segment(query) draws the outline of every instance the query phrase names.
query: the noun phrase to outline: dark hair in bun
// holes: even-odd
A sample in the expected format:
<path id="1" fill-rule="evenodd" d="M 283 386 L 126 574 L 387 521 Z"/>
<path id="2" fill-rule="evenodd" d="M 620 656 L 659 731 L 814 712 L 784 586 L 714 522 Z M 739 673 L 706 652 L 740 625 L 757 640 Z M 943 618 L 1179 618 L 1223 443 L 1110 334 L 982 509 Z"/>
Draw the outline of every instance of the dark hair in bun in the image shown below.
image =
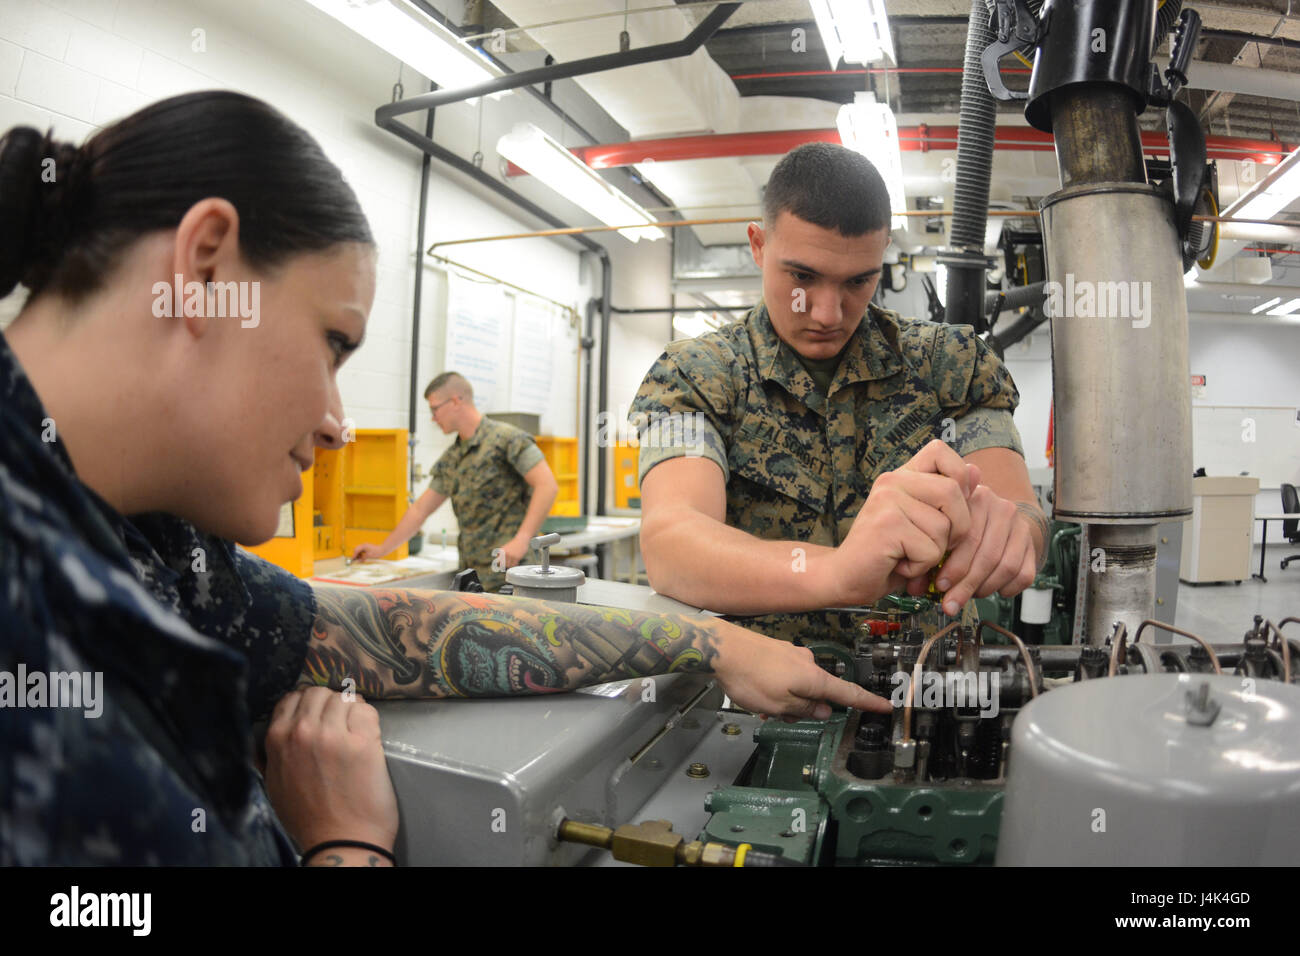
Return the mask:
<path id="1" fill-rule="evenodd" d="M 263 101 L 235 92 L 205 91 L 169 98 L 147 107 L 95 134 L 79 149 L 28 127 L 14 127 L 0 137 L 0 298 L 22 283 L 34 296 L 48 289 L 75 300 L 99 288 L 124 249 L 144 233 L 176 227 L 188 209 L 203 198 L 218 197 L 232 202 L 240 217 L 240 253 L 253 268 L 271 269 L 298 253 L 322 251 L 340 242 L 374 243 L 369 226 L 352 189 L 309 134 Z"/>

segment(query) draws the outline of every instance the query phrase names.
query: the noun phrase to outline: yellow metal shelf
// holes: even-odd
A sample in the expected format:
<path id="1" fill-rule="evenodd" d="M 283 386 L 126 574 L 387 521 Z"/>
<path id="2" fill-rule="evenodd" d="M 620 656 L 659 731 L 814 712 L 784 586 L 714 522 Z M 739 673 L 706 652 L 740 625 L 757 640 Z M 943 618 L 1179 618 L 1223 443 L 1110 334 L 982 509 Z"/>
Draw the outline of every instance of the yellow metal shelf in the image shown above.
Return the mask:
<path id="1" fill-rule="evenodd" d="M 551 436 L 536 436 L 535 441 L 542 452 L 559 486 L 557 497 L 550 514 L 554 516 L 575 516 L 580 513 L 579 488 L 578 441 L 577 437 Z"/>
<path id="2" fill-rule="evenodd" d="M 359 429 L 354 438 L 338 450 L 316 449 L 315 464 L 303 477 L 304 493 L 292 506 L 291 531 L 289 514 L 285 514 L 286 533 L 249 550 L 303 578 L 313 574 L 313 560 L 349 555 L 359 543 L 381 543 L 396 525 L 407 508 L 407 431 L 398 429 Z M 405 543 L 383 558 L 397 560 L 409 555 Z"/>

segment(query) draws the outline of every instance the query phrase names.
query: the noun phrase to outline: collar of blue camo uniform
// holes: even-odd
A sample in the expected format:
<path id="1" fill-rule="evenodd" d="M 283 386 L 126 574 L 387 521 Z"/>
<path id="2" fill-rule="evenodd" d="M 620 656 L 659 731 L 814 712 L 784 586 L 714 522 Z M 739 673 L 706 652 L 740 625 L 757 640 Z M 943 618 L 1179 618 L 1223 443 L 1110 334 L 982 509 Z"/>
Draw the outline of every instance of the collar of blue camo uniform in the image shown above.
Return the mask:
<path id="1" fill-rule="evenodd" d="M 903 366 L 898 344 L 898 326 L 900 319 L 897 313 L 869 303 L 867 312 L 841 354 L 841 360 L 832 382 L 832 392 L 852 383 L 886 378 L 898 372 Z M 756 365 L 764 379 L 777 383 L 795 395 L 804 395 L 815 391 L 813 380 L 790 346 L 778 337 L 764 303 L 760 301 L 745 321 L 754 343 Z"/>
<path id="2" fill-rule="evenodd" d="M 75 470 L 63 444 L 57 440 L 57 423 L 49 418 L 30 382 L 4 338 L 0 333 L 0 414 L 5 426 L 0 432 L 0 462 L 19 480 L 30 487 L 39 488 L 52 506 L 63 509 L 96 549 L 110 558 L 126 564 L 128 556 L 123 544 L 76 476 Z"/>

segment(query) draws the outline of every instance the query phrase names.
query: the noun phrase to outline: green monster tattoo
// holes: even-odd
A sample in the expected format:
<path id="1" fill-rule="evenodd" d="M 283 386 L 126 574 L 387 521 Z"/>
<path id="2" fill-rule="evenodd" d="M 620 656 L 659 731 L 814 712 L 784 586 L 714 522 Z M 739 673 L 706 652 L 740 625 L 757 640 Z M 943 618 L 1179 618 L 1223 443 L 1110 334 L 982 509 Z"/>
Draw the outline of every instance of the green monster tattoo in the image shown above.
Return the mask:
<path id="1" fill-rule="evenodd" d="M 342 680 L 351 677 L 358 692 L 369 698 L 420 697 L 493 697 L 552 693 L 615 680 L 681 671 L 712 671 L 717 652 L 716 626 L 709 620 L 503 596 L 439 591 L 315 587 L 318 608 L 307 658 L 299 685 L 318 684 L 342 689 Z"/>

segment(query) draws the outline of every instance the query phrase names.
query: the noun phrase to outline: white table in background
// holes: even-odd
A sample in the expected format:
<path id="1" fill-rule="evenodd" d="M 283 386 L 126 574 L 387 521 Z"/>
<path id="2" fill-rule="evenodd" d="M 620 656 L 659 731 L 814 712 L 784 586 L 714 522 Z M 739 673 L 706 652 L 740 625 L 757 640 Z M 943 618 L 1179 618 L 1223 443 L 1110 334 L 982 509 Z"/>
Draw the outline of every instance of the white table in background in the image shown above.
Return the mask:
<path id="1" fill-rule="evenodd" d="M 315 562 L 313 581 L 324 584 L 340 584 L 354 586 L 444 589 L 450 588 L 455 572 L 460 569 L 458 552 L 455 546 L 425 545 L 420 554 L 397 561 L 372 560 L 348 565 L 343 556 Z"/>
<path id="2" fill-rule="evenodd" d="M 561 534 L 561 541 L 555 546 L 555 550 L 575 551 L 590 547 L 605 548 L 609 579 L 618 580 L 617 555 L 614 546 L 618 541 L 630 540 L 630 569 L 627 576 L 627 582 L 635 584 L 638 580 L 640 519 L 632 517 L 606 516 L 589 517 L 587 528 L 583 531 Z"/>
<path id="3" fill-rule="evenodd" d="M 1274 514 L 1255 515 L 1255 521 L 1264 521 L 1262 535 L 1261 548 L 1260 569 L 1258 574 L 1252 574 L 1252 578 L 1257 578 L 1266 583 L 1268 579 L 1264 576 L 1268 521 L 1273 520 L 1279 520 L 1300 519 L 1300 513 L 1272 513 Z"/>
<path id="4" fill-rule="evenodd" d="M 425 543 L 419 554 L 400 561 L 369 561 L 360 566 L 371 568 L 378 574 L 380 565 L 395 576 L 386 580 L 349 580 L 361 575 L 341 557 L 315 562 L 313 579 L 321 583 L 333 583 L 365 586 L 450 589 L 455 572 L 461 569 L 457 549 L 451 545 Z M 587 548 L 603 548 L 608 572 L 613 580 L 618 578 L 619 561 L 616 546 L 620 541 L 630 541 L 630 567 L 627 573 L 627 581 L 636 585 L 639 560 L 639 540 L 640 518 L 603 516 L 591 518 L 585 530 L 561 535 L 556 551 L 580 551 Z"/>

